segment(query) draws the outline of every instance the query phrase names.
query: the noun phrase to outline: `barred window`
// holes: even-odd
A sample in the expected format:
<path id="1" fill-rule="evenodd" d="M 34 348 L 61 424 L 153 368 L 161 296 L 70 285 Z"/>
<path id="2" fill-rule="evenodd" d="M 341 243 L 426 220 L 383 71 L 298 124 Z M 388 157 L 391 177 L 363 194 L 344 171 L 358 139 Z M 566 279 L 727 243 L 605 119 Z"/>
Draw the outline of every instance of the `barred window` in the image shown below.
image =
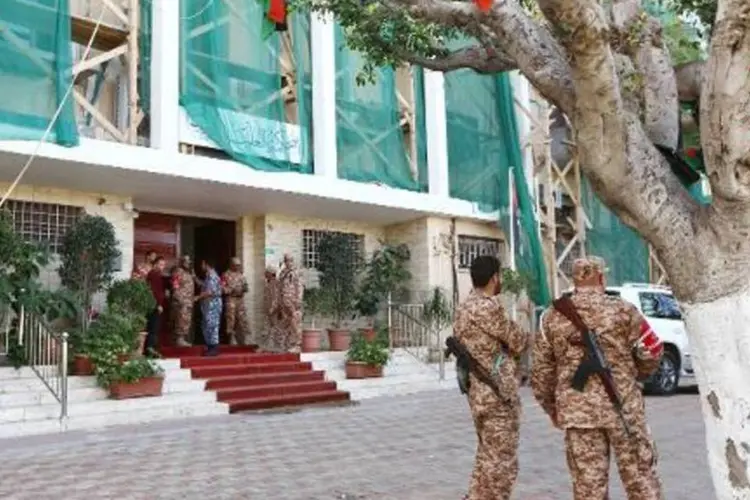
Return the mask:
<path id="1" fill-rule="evenodd" d="M 14 200 L 8 200 L 3 208 L 8 212 L 12 219 L 14 229 L 24 240 L 44 244 L 52 253 L 59 253 L 62 244 L 62 240 L 73 224 L 83 213 L 83 208 L 75 206 Z"/>
<path id="2" fill-rule="evenodd" d="M 333 231 L 304 229 L 302 232 L 302 264 L 304 268 L 311 269 L 317 269 L 319 258 L 317 246 L 323 236 L 328 235 L 337 234 L 342 235 L 349 239 L 350 243 L 357 253 L 363 256 L 365 252 L 364 241 L 364 235 L 352 233 L 348 233 Z"/>
<path id="3" fill-rule="evenodd" d="M 458 235 L 458 248 L 459 268 L 464 269 L 470 268 L 472 261 L 479 256 L 490 255 L 500 258 L 501 246 L 501 241 L 497 239 Z"/>

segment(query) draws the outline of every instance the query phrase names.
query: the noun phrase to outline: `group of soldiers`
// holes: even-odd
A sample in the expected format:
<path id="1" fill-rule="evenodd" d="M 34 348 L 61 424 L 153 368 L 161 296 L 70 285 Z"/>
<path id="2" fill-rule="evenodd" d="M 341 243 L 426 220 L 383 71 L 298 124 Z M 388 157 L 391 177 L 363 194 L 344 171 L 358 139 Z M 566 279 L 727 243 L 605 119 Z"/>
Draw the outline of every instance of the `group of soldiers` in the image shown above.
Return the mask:
<path id="1" fill-rule="evenodd" d="M 302 327 L 302 301 L 303 287 L 292 257 L 285 254 L 280 271 L 270 265 L 265 271 L 264 302 L 265 327 L 255 340 L 264 351 L 299 351 L 301 345 Z M 190 341 L 194 308 L 200 297 L 196 292 L 196 286 L 202 290 L 205 281 L 196 275 L 190 255 L 183 255 L 172 269 L 169 278 L 170 323 L 176 346 L 187 347 L 193 345 Z M 252 343 L 245 298 L 250 289 L 244 275 L 240 258 L 231 258 L 229 269 L 220 276 L 221 299 L 219 310 L 223 312 L 226 332 L 230 345 L 243 345 Z M 138 266 L 133 277 L 145 279 L 151 269 L 156 253 L 150 251 L 144 263 Z M 206 322 L 204 317 L 204 328 L 212 326 Z M 211 315 L 208 307 L 203 315 Z"/>
<path id="2" fill-rule="evenodd" d="M 580 259 L 574 263 L 572 276 L 575 288 L 570 299 L 560 299 L 541 315 L 539 332 L 532 337 L 508 317 L 499 299 L 502 284 L 499 260 L 489 255 L 475 258 L 471 266 L 471 276 L 474 288 L 470 295 L 456 310 L 453 336 L 475 365 L 468 369 L 463 384 L 478 436 L 478 447 L 467 500 L 508 500 L 517 478 L 521 404 L 519 394 L 519 358 L 533 346 L 531 385 L 535 397 L 556 428 L 564 432 L 567 460 L 576 500 L 604 500 L 608 498 L 608 478 L 610 466 L 610 449 L 614 452 L 622 481 L 629 500 L 659 500 L 663 498 L 657 468 L 657 452 L 645 419 L 644 399 L 638 381 L 650 375 L 658 368 L 663 346 L 652 330 L 644 331 L 645 320 L 634 306 L 619 298 L 606 295 L 605 268 L 603 260 L 596 257 Z M 600 357 L 592 360 L 592 349 Z M 596 370 L 606 364 L 608 369 Z M 589 368 L 593 376 L 586 377 Z"/>

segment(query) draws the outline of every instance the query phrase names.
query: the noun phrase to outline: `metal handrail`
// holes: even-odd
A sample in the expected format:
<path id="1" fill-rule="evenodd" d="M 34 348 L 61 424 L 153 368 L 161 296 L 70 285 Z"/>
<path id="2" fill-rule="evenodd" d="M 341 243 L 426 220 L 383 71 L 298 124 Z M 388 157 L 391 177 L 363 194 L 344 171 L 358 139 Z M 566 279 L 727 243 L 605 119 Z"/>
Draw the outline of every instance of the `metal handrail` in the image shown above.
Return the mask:
<path id="1" fill-rule="evenodd" d="M 21 305 L 18 317 L 18 344 L 25 354 L 28 365 L 60 404 L 60 420 L 68 417 L 68 340 L 69 336 L 67 332 L 57 333 L 51 330 L 44 319 Z"/>
<path id="2" fill-rule="evenodd" d="M 423 347 L 427 349 L 428 357 L 432 344 L 431 340 L 433 336 L 438 339 L 438 343 L 437 348 L 439 352 L 438 369 L 440 380 L 445 380 L 445 360 L 444 351 L 441 347 L 440 342 L 440 332 L 434 332 L 430 325 L 421 320 L 409 312 L 403 309 L 404 306 L 422 307 L 422 304 L 400 304 L 394 303 L 388 300 L 388 320 L 389 342 L 392 350 L 394 346 L 394 316 L 402 318 L 406 320 L 423 333 L 418 334 L 416 345 L 412 342 L 408 342 L 404 349 L 409 354 L 422 363 L 431 366 L 429 359 L 422 359 L 418 352 L 413 352 L 411 347 Z"/>

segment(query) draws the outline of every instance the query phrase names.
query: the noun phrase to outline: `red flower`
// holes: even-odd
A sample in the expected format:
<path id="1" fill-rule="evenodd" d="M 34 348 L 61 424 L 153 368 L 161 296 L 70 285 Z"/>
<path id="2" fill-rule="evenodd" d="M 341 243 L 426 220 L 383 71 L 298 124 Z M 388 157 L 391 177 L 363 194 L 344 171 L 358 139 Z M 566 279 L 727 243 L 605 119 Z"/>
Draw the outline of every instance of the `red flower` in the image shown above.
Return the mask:
<path id="1" fill-rule="evenodd" d="M 690 158 L 697 158 L 698 156 L 698 152 L 697 148 L 692 147 L 686 149 L 686 155 Z"/>

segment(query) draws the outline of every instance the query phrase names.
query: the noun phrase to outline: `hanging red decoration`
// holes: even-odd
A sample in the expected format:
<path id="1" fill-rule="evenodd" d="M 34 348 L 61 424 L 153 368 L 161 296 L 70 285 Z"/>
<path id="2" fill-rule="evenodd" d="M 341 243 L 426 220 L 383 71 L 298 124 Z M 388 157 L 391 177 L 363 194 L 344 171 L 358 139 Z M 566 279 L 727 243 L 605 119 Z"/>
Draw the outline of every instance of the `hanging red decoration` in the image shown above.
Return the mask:
<path id="1" fill-rule="evenodd" d="M 286 24 L 286 17 L 287 13 L 286 2 L 285 0 L 270 0 L 267 14 L 267 18 L 278 25 Z"/>
<path id="2" fill-rule="evenodd" d="M 490 10 L 493 5 L 494 1 L 495 0 L 474 0 L 474 2 L 479 10 L 483 12 L 486 12 Z"/>

